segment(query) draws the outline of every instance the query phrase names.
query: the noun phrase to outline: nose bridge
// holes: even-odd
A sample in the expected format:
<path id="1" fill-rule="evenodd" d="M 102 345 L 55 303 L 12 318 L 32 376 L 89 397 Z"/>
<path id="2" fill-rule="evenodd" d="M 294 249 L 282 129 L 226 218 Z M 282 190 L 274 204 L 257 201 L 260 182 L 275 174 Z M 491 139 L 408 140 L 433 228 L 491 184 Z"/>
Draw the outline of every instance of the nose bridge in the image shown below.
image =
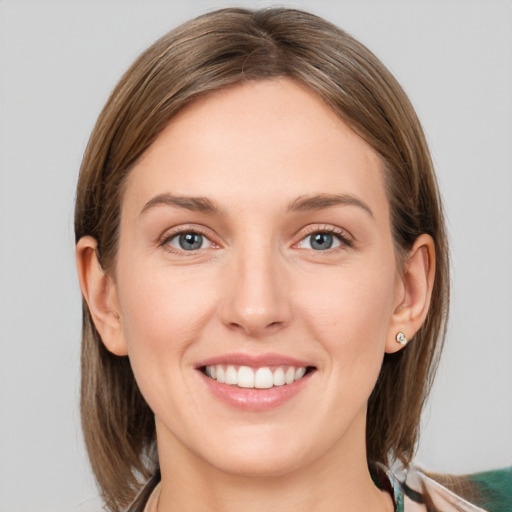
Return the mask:
<path id="1" fill-rule="evenodd" d="M 230 327 L 242 330 L 252 336 L 260 336 L 284 326 L 289 321 L 290 309 L 284 285 L 285 275 L 279 252 L 268 236 L 256 235 L 246 237 L 233 252 L 230 264 L 230 281 L 224 303 L 223 314 L 224 323 Z"/>

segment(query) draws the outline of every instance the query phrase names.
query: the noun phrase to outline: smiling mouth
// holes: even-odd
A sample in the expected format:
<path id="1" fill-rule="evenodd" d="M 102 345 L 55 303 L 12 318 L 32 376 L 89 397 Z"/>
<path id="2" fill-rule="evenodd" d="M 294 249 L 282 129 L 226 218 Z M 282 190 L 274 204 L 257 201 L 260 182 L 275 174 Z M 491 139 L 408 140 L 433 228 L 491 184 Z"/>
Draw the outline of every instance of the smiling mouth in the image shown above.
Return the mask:
<path id="1" fill-rule="evenodd" d="M 203 374 L 219 383 L 247 389 L 267 389 L 291 384 L 302 379 L 306 375 L 316 370 L 316 368 L 312 366 L 301 367 L 287 366 L 264 367 L 254 368 L 247 366 L 242 366 L 217 364 L 215 365 L 209 365 L 198 368 Z"/>

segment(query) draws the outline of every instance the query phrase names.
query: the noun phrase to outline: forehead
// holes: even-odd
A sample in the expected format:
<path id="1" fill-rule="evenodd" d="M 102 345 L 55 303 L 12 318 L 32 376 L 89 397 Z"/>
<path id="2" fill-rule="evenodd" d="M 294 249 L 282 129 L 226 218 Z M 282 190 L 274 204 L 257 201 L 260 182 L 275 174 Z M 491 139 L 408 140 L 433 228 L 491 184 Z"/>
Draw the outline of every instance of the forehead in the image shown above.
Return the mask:
<path id="1" fill-rule="evenodd" d="M 371 201 L 380 201 L 384 194 L 381 163 L 377 153 L 345 123 L 315 94 L 305 86 L 290 79 L 280 79 L 248 82 L 217 91 L 197 100 L 176 115 L 138 162 L 129 176 L 125 198 L 141 203 L 157 193 L 169 192 L 177 194 L 213 197 L 220 200 L 236 196 L 245 201 L 280 199 L 288 201 L 306 193 L 338 192 L 362 195 Z"/>

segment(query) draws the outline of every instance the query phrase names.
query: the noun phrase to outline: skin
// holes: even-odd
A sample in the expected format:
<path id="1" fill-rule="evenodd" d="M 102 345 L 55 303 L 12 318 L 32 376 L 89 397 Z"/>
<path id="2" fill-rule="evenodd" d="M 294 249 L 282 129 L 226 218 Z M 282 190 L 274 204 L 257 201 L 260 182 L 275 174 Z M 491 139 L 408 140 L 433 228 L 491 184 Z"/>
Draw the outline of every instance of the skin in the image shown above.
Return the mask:
<path id="1" fill-rule="evenodd" d="M 401 330 L 411 339 L 426 316 L 433 282 L 434 248 L 429 236 L 419 236 L 404 265 L 399 267 L 394 249 L 381 163 L 375 152 L 308 89 L 288 79 L 247 83 L 217 92 L 190 105 L 176 116 L 134 167 L 127 181 L 122 206 L 119 249 L 113 277 L 103 274 L 96 259 L 94 239 L 85 236 L 76 247 L 81 286 L 102 339 L 112 353 L 129 356 L 140 389 L 155 414 L 162 483 L 158 511 L 219 510 L 331 511 L 392 510 L 391 497 L 374 487 L 367 468 L 365 447 L 366 403 L 376 381 L 384 354 L 401 349 L 394 336 Z M 269 352 L 306 361 L 316 369 L 299 392 L 280 406 L 262 411 L 241 410 L 214 398 L 197 367 L 198 362 L 225 354 L 260 355 Z M 208 198 L 220 211 L 196 211 L 161 200 L 166 195 Z M 329 194 L 343 195 L 343 203 L 297 209 L 298 200 Z M 178 231 L 204 234 L 202 247 L 192 252 L 179 248 Z M 317 251 L 311 244 L 311 233 L 335 231 L 333 248 Z"/>

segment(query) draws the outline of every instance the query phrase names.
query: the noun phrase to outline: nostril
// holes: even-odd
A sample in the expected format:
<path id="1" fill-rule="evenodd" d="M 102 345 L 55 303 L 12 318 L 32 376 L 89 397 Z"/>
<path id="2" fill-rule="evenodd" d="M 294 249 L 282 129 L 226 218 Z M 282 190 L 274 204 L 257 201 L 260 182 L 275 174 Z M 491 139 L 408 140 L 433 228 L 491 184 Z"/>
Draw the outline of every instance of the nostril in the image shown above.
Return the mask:
<path id="1" fill-rule="evenodd" d="M 267 324 L 264 322 L 258 322 L 251 318 L 251 321 L 248 320 L 244 322 L 231 322 L 227 325 L 232 329 L 238 331 L 242 331 L 251 336 L 257 336 L 257 337 L 272 333 L 282 328 L 285 324 L 284 322 L 278 321 L 271 322 Z"/>

